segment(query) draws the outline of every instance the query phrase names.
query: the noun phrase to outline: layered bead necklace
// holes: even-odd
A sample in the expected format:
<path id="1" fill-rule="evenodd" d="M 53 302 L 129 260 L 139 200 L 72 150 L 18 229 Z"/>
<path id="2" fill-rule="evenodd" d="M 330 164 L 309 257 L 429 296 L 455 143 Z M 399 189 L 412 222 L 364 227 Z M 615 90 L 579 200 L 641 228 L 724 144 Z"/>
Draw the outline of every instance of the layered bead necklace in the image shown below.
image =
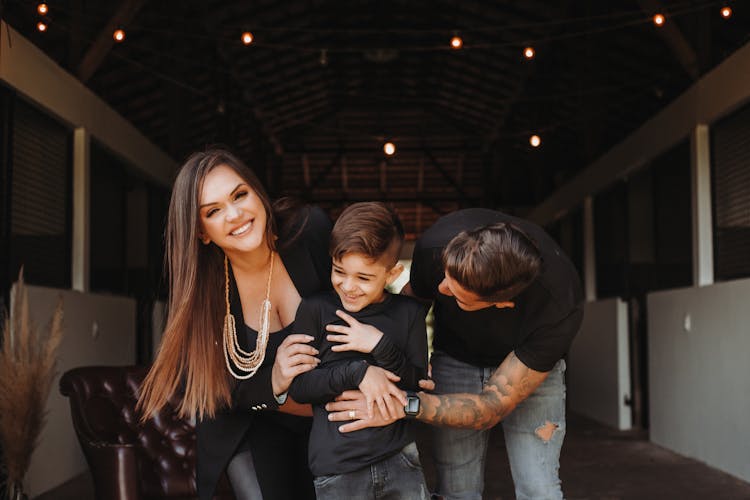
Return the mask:
<path id="1" fill-rule="evenodd" d="M 259 330 L 257 335 L 255 351 L 247 352 L 240 347 L 237 336 L 235 319 L 230 310 L 229 291 L 229 280 L 228 261 L 226 254 L 224 259 L 225 281 L 225 292 L 226 312 L 223 327 L 223 342 L 226 365 L 231 375 L 237 379 L 246 380 L 253 376 L 262 364 L 264 360 L 269 333 L 271 305 L 270 298 L 271 282 L 273 273 L 275 252 L 271 251 L 270 268 L 267 281 L 265 298 L 261 305 L 259 320 Z M 234 366 L 241 372 L 236 373 Z"/>

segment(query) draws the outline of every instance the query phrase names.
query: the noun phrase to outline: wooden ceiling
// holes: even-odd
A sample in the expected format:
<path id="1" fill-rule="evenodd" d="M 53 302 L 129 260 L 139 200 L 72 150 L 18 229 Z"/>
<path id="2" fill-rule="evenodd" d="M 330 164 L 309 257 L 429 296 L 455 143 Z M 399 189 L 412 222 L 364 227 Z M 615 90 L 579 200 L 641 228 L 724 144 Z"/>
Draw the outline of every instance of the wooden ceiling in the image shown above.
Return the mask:
<path id="1" fill-rule="evenodd" d="M 38 1 L 3 1 L 3 18 L 81 80 L 179 162 L 191 152 L 216 143 L 228 145 L 260 173 L 274 195 L 296 195 L 327 207 L 334 217 L 348 202 L 376 199 L 392 202 L 403 218 L 407 232 L 416 236 L 439 216 L 460 207 L 487 206 L 522 215 L 747 41 L 750 30 L 750 2 L 633 0 L 594 1 L 378 0 L 323 1 L 319 0 L 243 1 L 50 0 L 46 33 L 36 31 Z M 381 147 L 387 139 L 395 143 L 397 154 L 386 158 Z M 114 43 L 111 32 L 121 26 L 127 34 L 124 43 Z M 655 12 L 665 13 L 667 22 L 659 29 L 650 20 Z M 448 43 L 454 34 L 463 37 L 463 49 L 451 50 Z M 244 31 L 252 32 L 255 42 L 245 47 L 239 38 Z M 723 20 L 719 11 L 724 4 L 733 8 L 733 16 Z M 543 142 L 539 148 L 529 146 L 529 137 L 536 132 Z M 533 45 L 537 57 L 526 61 L 521 51 Z"/>

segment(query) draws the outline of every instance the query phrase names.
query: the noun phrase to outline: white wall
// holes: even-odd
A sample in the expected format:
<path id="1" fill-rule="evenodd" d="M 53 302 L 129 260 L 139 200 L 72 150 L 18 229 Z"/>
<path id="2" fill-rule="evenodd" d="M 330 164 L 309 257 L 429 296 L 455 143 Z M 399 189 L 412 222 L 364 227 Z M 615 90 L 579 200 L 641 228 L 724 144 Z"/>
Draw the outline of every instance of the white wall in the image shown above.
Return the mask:
<path id="1" fill-rule="evenodd" d="M 747 429 L 750 410 L 750 308 L 747 301 L 750 296 L 750 280 L 739 280 L 702 287 L 659 292 L 648 295 L 650 410 L 650 434 L 652 442 L 694 458 L 750 482 L 750 439 Z"/>
<path id="2" fill-rule="evenodd" d="M 72 425 L 68 400 L 59 394 L 59 377 L 70 368 L 87 365 L 132 365 L 135 360 L 136 305 L 134 300 L 128 298 L 90 294 L 27 285 L 32 321 L 42 329 L 48 324 L 59 297 L 63 296 L 64 318 L 64 336 L 59 350 L 58 373 L 54 381 L 48 401 L 46 423 L 39 440 L 39 444 L 33 456 L 27 478 L 26 491 L 32 497 L 49 490 L 84 472 L 87 467 Z"/>
<path id="3" fill-rule="evenodd" d="M 584 317 L 581 329 L 574 341 L 568 357 L 567 380 L 567 396 L 570 410 L 620 430 L 630 429 L 632 425 L 631 407 L 623 402 L 631 395 L 627 310 L 627 304 L 618 298 L 585 303 Z"/>

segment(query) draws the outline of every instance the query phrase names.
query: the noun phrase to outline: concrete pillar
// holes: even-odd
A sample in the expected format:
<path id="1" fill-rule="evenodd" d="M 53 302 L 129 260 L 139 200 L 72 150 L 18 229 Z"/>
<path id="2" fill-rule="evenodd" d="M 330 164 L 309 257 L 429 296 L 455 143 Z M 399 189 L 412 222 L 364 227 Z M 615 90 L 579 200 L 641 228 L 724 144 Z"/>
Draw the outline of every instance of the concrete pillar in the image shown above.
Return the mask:
<path id="1" fill-rule="evenodd" d="M 690 135 L 691 161 L 693 252 L 693 286 L 703 286 L 713 284 L 714 280 L 712 218 L 711 186 L 710 143 L 709 128 L 706 124 L 697 124 Z"/>
<path id="2" fill-rule="evenodd" d="M 90 283 L 90 135 L 84 127 L 74 129 L 73 152 L 73 213 L 71 283 L 74 290 L 82 292 L 88 292 Z"/>
<path id="3" fill-rule="evenodd" d="M 596 301 L 597 296 L 596 291 L 596 272 L 594 222 L 593 205 L 593 199 L 591 195 L 584 198 L 583 211 L 583 235 L 584 239 L 583 254 L 583 259 L 584 289 L 586 301 L 591 302 Z"/>

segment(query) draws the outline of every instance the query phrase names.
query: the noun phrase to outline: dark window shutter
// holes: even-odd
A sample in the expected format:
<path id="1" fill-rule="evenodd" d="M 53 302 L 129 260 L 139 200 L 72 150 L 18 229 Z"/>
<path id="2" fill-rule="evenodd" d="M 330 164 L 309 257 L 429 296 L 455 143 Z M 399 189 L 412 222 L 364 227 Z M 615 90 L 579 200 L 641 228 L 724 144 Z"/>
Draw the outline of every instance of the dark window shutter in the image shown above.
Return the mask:
<path id="1" fill-rule="evenodd" d="M 716 124 L 713 130 L 713 182 L 714 236 L 715 240 L 714 255 L 715 276 L 717 280 L 725 280 L 750 276 L 750 105 L 744 108 Z"/>
<path id="2" fill-rule="evenodd" d="M 70 176 L 70 133 L 64 126 L 21 100 L 17 100 L 13 116 L 11 214 L 11 280 L 23 264 L 27 282 L 42 285 L 64 287 L 70 286 Z"/>

